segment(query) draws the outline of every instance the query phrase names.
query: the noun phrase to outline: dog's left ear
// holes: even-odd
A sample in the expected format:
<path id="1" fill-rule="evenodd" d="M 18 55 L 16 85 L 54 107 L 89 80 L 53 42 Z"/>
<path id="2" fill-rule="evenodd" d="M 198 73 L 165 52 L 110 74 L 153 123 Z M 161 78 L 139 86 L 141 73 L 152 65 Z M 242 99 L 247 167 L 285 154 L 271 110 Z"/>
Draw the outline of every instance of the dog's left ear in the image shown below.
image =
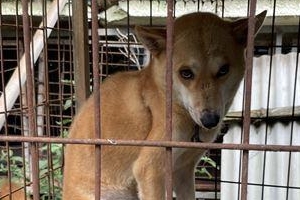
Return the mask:
<path id="1" fill-rule="evenodd" d="M 135 33 L 136 33 L 138 38 L 153 55 L 156 56 L 162 52 L 166 47 L 166 29 L 164 28 L 156 28 L 146 27 L 136 26 L 135 29 Z"/>
<path id="2" fill-rule="evenodd" d="M 243 18 L 245 19 L 240 19 L 236 21 L 232 22 L 233 32 L 236 38 L 238 43 L 244 46 L 248 45 L 247 44 L 248 26 L 248 18 Z M 257 34 L 263 23 L 267 13 L 266 9 L 265 11 L 261 12 L 260 14 L 256 15 L 255 20 L 255 34 Z"/>

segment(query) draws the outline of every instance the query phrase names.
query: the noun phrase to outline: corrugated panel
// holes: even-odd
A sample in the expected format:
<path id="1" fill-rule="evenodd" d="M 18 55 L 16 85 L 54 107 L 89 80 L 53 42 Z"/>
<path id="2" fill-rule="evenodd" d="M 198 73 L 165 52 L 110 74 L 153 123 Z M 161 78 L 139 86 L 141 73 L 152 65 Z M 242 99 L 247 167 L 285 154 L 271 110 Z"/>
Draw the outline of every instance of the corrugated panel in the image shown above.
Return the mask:
<path id="1" fill-rule="evenodd" d="M 300 153 L 278 152 L 268 152 L 250 151 L 249 158 L 249 175 L 248 200 L 255 200 L 259 199 L 268 200 L 280 200 L 282 199 L 295 200 L 300 200 Z M 270 70 L 270 56 L 263 56 L 258 58 L 254 58 L 252 96 L 252 110 L 267 108 L 268 96 L 268 90 L 270 90 L 269 108 L 287 107 L 293 105 L 293 100 L 295 94 L 295 106 L 300 106 L 300 76 L 298 72 L 296 84 L 297 88 L 294 94 L 297 53 L 291 53 L 286 55 L 276 55 L 272 57 L 272 64 Z M 300 145 L 300 122 L 294 122 L 293 126 L 291 122 L 277 122 L 267 126 L 263 121 L 260 124 L 251 126 L 250 143 L 255 144 Z M 221 199 L 228 200 L 234 200 L 239 199 L 239 184 L 225 182 L 228 181 L 239 182 L 241 170 L 240 151 L 226 150 L 222 150 L 222 157 L 221 180 L 224 181 L 221 185 Z M 241 143 L 241 127 L 234 124 L 224 138 L 224 143 Z M 242 111 L 243 91 L 241 86 L 230 111 Z M 270 72 L 271 71 L 270 89 L 268 89 Z M 287 187 L 293 187 L 288 190 Z"/>

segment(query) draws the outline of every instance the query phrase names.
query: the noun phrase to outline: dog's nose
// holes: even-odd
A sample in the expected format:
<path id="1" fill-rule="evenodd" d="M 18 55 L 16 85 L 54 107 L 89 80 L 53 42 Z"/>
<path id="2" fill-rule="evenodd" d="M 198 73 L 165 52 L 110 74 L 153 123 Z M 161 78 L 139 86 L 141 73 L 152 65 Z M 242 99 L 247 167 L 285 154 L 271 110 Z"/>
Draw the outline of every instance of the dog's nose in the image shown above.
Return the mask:
<path id="1" fill-rule="evenodd" d="M 213 128 L 217 126 L 220 120 L 220 116 L 217 112 L 213 111 L 205 110 L 201 113 L 201 115 L 200 119 L 202 124 L 205 128 L 209 129 Z"/>

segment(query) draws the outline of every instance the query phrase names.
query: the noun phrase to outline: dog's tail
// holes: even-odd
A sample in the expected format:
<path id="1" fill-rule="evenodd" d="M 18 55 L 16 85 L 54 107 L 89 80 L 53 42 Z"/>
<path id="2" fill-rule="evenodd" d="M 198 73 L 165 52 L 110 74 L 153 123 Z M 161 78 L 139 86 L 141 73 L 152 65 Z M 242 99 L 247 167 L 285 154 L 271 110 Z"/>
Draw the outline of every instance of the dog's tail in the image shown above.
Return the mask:
<path id="1" fill-rule="evenodd" d="M 24 200 L 26 199 L 26 195 L 23 187 L 16 183 L 11 182 L 11 184 L 8 180 L 4 180 L 0 186 L 0 200 Z"/>

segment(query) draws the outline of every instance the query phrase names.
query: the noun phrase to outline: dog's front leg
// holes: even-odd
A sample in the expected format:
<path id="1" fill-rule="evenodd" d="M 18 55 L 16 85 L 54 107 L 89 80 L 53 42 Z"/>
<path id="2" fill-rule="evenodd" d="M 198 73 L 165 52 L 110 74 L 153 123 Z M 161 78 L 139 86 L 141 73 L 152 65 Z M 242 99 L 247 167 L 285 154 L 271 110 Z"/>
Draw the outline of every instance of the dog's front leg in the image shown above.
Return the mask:
<path id="1" fill-rule="evenodd" d="M 174 155 L 173 160 L 174 158 L 173 170 L 173 174 L 174 180 L 173 185 L 174 191 L 176 195 L 176 200 L 195 200 L 195 168 L 200 158 L 203 154 L 206 151 L 199 149 L 174 149 Z M 180 156 L 175 156 L 178 155 Z"/>
<path id="2" fill-rule="evenodd" d="M 175 194 L 176 194 L 176 200 L 195 200 L 195 190 L 194 171 L 194 166 L 192 165 L 188 166 L 186 166 L 177 170 L 173 172 L 174 181 L 173 185 Z"/>
<path id="3" fill-rule="evenodd" d="M 165 152 L 163 148 L 144 147 L 141 152 L 138 158 L 134 163 L 133 172 L 137 183 L 139 199 L 142 200 L 165 200 L 165 195 L 164 172 L 165 172 L 164 165 L 164 158 Z"/>

